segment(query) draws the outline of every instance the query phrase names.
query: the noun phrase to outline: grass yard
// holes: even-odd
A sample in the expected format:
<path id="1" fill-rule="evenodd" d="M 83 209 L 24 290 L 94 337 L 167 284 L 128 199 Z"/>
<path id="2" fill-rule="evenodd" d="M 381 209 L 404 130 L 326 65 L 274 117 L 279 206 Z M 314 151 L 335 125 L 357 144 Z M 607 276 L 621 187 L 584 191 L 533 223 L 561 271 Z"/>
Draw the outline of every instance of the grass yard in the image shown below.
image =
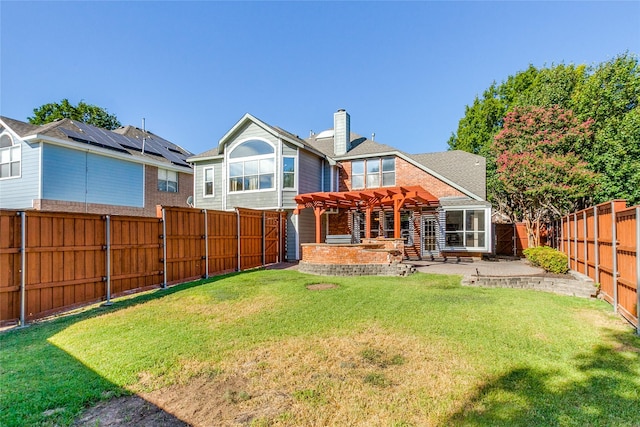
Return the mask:
<path id="1" fill-rule="evenodd" d="M 446 426 L 451 425 L 640 426 L 640 340 L 630 327 L 613 314 L 607 303 L 531 291 L 461 287 L 459 277 L 417 273 L 407 278 L 364 277 L 352 278 L 322 278 L 286 270 L 266 270 L 229 275 L 117 300 L 111 308 L 95 307 L 78 314 L 0 334 L 0 426 L 71 425 L 87 408 L 132 394 L 142 396 L 150 407 L 160 408 L 193 425 L 309 426 Z M 336 288 L 309 291 L 307 285 L 331 283 Z M 106 425 L 102 420 L 90 425 Z"/>

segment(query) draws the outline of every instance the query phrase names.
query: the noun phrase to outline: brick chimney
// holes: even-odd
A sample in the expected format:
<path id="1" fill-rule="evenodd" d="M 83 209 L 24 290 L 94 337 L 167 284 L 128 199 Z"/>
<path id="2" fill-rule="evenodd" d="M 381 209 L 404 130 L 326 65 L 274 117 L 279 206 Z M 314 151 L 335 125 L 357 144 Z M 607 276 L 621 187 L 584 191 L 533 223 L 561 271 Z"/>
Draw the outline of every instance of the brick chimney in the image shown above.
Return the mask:
<path id="1" fill-rule="evenodd" d="M 345 154 L 350 148 L 350 115 L 343 109 L 339 109 L 334 115 L 334 153 L 339 156 Z"/>

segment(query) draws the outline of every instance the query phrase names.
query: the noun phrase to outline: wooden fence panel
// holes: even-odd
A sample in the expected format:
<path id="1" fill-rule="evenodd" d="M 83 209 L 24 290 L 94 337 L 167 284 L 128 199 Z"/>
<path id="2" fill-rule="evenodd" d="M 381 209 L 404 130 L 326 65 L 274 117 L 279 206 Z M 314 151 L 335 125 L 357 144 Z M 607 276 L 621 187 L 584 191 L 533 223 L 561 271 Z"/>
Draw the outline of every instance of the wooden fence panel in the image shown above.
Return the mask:
<path id="1" fill-rule="evenodd" d="M 161 285 L 163 281 L 162 248 L 162 223 L 158 218 L 111 216 L 111 291 L 114 296 L 124 294 L 137 290 L 146 289 Z"/>
<path id="2" fill-rule="evenodd" d="M 241 253 L 240 260 L 240 269 L 243 270 L 257 267 L 263 265 L 263 215 L 262 211 L 258 211 L 247 209 L 238 209 L 240 220 L 240 249 Z"/>
<path id="3" fill-rule="evenodd" d="M 106 234 L 103 219 L 98 215 L 87 215 L 77 214 L 28 212 L 26 216 L 26 269 L 25 280 L 26 300 L 25 311 L 27 319 L 32 319 L 85 303 L 99 301 L 105 294 L 105 256 Z"/>
<path id="4" fill-rule="evenodd" d="M 197 279 L 205 276 L 205 261 L 204 257 L 205 251 L 205 244 L 204 215 L 202 210 L 190 208 L 182 208 L 173 207 L 164 209 L 165 220 L 166 224 L 167 264 L 167 284 Z"/>
<path id="5" fill-rule="evenodd" d="M 207 211 L 208 245 L 208 274 L 212 275 L 225 273 L 237 270 L 238 264 L 238 247 L 237 224 L 237 216 L 236 212 Z"/>
<path id="6" fill-rule="evenodd" d="M 20 302 L 19 294 L 20 286 L 20 280 L 21 258 L 20 254 L 21 240 L 21 218 L 18 211 L 0 211 L 0 322 L 4 319 L 9 319 L 14 320 L 19 318 Z"/>
<path id="7" fill-rule="evenodd" d="M 576 235 L 575 233 L 575 266 L 574 270 L 578 272 L 585 273 L 586 269 L 586 259 L 585 255 L 586 245 L 585 240 L 586 242 L 584 211 L 580 211 L 574 215 Z"/>
<path id="8" fill-rule="evenodd" d="M 606 203 L 597 206 L 598 224 L 598 238 L 599 260 L 599 277 L 594 279 L 600 283 L 600 290 L 605 300 L 613 305 L 614 287 L 614 268 L 613 245 L 613 241 L 614 205 L 610 203 Z"/>
<path id="9" fill-rule="evenodd" d="M 583 212 L 586 222 L 586 233 L 585 237 L 586 251 L 585 269 L 584 273 L 595 281 L 596 277 L 596 268 L 597 264 L 596 249 L 596 234 L 595 224 L 596 218 L 594 208 L 584 210 Z"/>
<path id="10" fill-rule="evenodd" d="M 618 245 L 616 246 L 618 270 L 617 287 L 617 298 L 618 302 L 617 309 L 619 313 L 633 323 L 637 324 L 638 319 L 637 296 L 637 265 L 636 261 L 637 253 L 636 230 L 638 218 L 636 218 L 636 210 L 635 207 L 616 213 L 616 224 Z"/>

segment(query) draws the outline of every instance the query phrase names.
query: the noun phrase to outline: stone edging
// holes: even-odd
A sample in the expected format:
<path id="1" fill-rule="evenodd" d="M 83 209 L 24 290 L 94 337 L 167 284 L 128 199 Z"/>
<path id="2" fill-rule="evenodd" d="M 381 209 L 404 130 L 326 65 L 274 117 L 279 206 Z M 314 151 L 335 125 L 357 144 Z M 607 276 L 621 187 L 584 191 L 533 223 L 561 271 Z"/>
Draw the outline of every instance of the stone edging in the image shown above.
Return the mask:
<path id="1" fill-rule="evenodd" d="M 574 279 L 538 276 L 465 276 L 460 283 L 464 286 L 493 287 L 536 290 L 550 292 L 558 294 L 587 298 L 597 297 L 598 290 L 591 279 L 578 273 L 570 272 Z"/>

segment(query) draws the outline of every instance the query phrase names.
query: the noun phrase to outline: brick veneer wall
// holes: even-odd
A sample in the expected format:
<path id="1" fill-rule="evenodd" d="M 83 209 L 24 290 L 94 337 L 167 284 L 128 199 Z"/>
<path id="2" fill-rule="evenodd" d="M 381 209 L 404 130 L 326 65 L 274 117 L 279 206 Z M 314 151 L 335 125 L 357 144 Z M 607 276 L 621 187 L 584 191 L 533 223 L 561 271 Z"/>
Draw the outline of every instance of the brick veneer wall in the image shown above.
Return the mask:
<path id="1" fill-rule="evenodd" d="M 404 276 L 415 272 L 415 267 L 402 263 L 404 248 L 404 243 L 402 239 L 379 239 L 366 239 L 360 244 L 302 244 L 302 259 L 299 264 L 299 270 L 310 274 L 348 276 L 371 275 L 396 276 Z"/>
<path id="2" fill-rule="evenodd" d="M 396 179 L 395 186 L 413 186 L 418 185 L 422 187 L 438 198 L 448 196 L 464 196 L 462 192 L 452 187 L 448 184 L 399 157 L 396 157 Z M 351 161 L 343 161 L 340 173 L 340 191 L 353 191 L 351 183 Z"/>

